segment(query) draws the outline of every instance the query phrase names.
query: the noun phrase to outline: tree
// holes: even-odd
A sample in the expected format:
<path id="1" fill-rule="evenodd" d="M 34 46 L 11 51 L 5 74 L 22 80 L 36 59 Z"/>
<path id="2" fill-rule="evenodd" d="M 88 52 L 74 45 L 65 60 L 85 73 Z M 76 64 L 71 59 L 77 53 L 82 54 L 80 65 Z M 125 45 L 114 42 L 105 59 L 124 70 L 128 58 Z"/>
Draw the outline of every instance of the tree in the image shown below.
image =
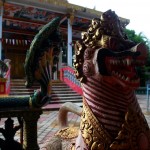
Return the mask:
<path id="1" fill-rule="evenodd" d="M 141 79 L 141 86 L 145 86 L 146 81 L 149 80 L 150 80 L 150 42 L 146 36 L 141 32 L 139 34 L 135 34 L 137 33 L 133 30 L 125 29 L 125 33 L 127 34 L 128 38 L 136 43 L 145 43 L 145 44 L 149 50 L 148 58 L 145 66 L 143 67 L 139 67 L 138 66 L 137 71 Z"/>
<path id="2" fill-rule="evenodd" d="M 141 32 L 139 34 L 135 34 L 137 33 L 133 30 L 125 29 L 125 33 L 127 34 L 128 38 L 136 43 L 140 43 L 141 42 L 145 43 L 148 48 L 150 48 L 150 42 L 146 36 Z"/>

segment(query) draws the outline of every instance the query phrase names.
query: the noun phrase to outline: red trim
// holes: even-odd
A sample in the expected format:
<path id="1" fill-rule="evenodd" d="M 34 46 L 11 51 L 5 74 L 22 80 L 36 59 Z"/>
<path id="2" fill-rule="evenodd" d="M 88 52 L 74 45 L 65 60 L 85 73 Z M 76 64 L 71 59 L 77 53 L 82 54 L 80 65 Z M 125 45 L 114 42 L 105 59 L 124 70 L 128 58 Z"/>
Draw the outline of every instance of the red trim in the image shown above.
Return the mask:
<path id="1" fill-rule="evenodd" d="M 5 91 L 6 94 L 9 94 L 10 92 L 10 66 L 6 74 L 5 78 L 7 78 L 7 79 L 5 87 L 6 90 Z M 6 85 L 7 85 L 7 86 L 6 87 Z"/>
<path id="2" fill-rule="evenodd" d="M 6 81 L 0 81 L 0 95 L 9 95 L 10 91 L 10 66 L 4 78 L 4 80 L 7 79 Z"/>
<path id="3" fill-rule="evenodd" d="M 6 94 L 6 82 L 0 82 L 0 90 L 1 88 L 0 93 L 1 94 Z M 3 88 L 3 92 L 2 90 Z"/>

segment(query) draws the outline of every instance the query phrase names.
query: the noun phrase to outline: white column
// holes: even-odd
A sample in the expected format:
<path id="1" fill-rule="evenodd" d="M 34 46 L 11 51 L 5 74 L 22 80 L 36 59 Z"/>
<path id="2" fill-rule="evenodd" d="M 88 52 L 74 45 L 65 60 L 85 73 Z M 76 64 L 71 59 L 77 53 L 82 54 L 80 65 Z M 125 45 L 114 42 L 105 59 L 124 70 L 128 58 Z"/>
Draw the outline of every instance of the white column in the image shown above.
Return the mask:
<path id="1" fill-rule="evenodd" d="M 68 66 L 72 66 L 72 23 L 69 17 L 68 20 L 68 40 L 67 53 L 67 64 Z"/>
<path id="2" fill-rule="evenodd" d="M 54 79 L 52 80 L 57 80 L 57 69 L 54 73 Z"/>
<path id="3" fill-rule="evenodd" d="M 3 2 L 0 0 L 0 40 L 1 38 L 0 43 L 0 61 L 2 58 L 2 25 L 3 11 Z"/>

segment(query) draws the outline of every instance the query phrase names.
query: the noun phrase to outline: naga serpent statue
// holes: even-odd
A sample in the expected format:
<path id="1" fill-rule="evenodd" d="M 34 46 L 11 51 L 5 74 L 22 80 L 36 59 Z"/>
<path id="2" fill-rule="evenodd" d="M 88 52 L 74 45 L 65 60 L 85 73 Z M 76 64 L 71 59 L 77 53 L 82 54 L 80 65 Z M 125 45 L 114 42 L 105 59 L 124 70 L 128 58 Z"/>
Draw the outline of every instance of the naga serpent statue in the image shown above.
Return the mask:
<path id="1" fill-rule="evenodd" d="M 61 144 L 57 149 L 72 150 L 150 150 L 150 130 L 148 125 L 139 105 L 134 91 L 139 87 L 140 81 L 135 68 L 142 66 L 146 63 L 147 53 L 147 49 L 145 45 L 141 43 L 135 43 L 128 39 L 124 31 L 125 28 L 114 11 L 109 10 L 105 12 L 98 18 L 93 19 L 87 31 L 82 33 L 81 40 L 76 42 L 75 47 L 75 51 L 76 57 L 74 61 L 75 72 L 77 79 L 79 79 L 81 83 L 83 91 L 83 107 L 81 117 L 80 125 L 79 129 L 68 127 L 64 128 L 57 132 L 54 138 L 49 141 L 49 144 L 45 145 L 46 150 L 56 149 L 53 145 L 56 144 L 53 140 L 60 139 Z M 70 104 L 69 109 L 73 112 L 75 112 L 75 106 Z M 62 123 L 64 118 L 59 118 Z"/>
<path id="2" fill-rule="evenodd" d="M 0 149 L 5 150 L 11 150 L 9 149 L 18 150 L 38 150 L 39 148 L 37 141 L 37 121 L 42 111 L 41 107 L 47 104 L 51 99 L 51 90 L 52 74 L 55 70 L 54 66 L 57 64 L 61 41 L 61 35 L 59 31 L 59 26 L 61 18 L 57 17 L 52 20 L 41 29 L 36 35 L 33 40 L 27 53 L 25 61 L 26 85 L 27 87 L 31 87 L 35 80 L 40 83 L 40 89 L 35 91 L 33 95 L 27 96 L 14 96 L 0 97 L 0 111 L 1 109 L 0 116 L 9 118 L 5 121 L 5 127 L 0 129 L 0 132 L 4 135 L 5 140 L 0 138 Z M 13 120 L 10 118 L 15 116 L 19 118 L 19 117 L 23 118 L 23 130 L 24 128 L 23 137 L 23 145 L 20 143 L 14 140 L 15 133 L 22 125 L 19 126 L 19 128 L 13 126 Z M 5 69 L 3 64 L 0 60 L 0 68 L 2 65 L 2 69 L 4 72 L 7 68 L 6 66 Z M 39 110 L 40 112 L 36 111 Z"/>
<path id="3" fill-rule="evenodd" d="M 56 59 L 59 53 L 59 47 L 61 43 L 61 35 L 59 31 L 59 25 L 61 18 L 57 17 L 50 21 L 49 23 L 42 27 L 42 29 L 37 33 L 32 42 L 28 51 L 27 51 L 24 68 L 25 68 L 26 80 L 26 87 L 30 88 L 33 84 L 35 80 L 36 81 L 40 83 L 40 90 L 35 91 L 34 95 L 22 97 L 16 96 L 17 97 L 12 96 L 6 97 L 0 97 L 0 108 L 13 108 L 18 107 L 39 108 L 43 106 L 49 102 L 51 98 L 51 84 L 53 68 L 58 59 Z"/>

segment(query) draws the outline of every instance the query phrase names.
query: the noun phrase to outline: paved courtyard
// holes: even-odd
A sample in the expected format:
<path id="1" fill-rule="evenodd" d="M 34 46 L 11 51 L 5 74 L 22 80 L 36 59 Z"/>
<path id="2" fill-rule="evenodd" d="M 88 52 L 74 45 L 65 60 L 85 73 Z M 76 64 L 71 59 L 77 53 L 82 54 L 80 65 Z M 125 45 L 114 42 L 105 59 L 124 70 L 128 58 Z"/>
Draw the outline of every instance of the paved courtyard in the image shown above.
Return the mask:
<path id="1" fill-rule="evenodd" d="M 58 111 L 44 111 L 40 118 L 38 122 L 38 140 L 39 144 L 41 144 L 46 140 L 52 137 L 56 132 L 59 129 L 57 117 L 58 115 Z M 150 112 L 147 112 L 146 107 L 146 95 L 137 95 L 138 100 L 144 114 L 149 125 L 150 127 Z M 69 113 L 68 116 L 69 126 L 78 126 L 80 121 L 80 117 L 72 113 Z M 5 119 L 2 119 L 0 122 L 0 127 L 3 127 Z M 19 140 L 19 132 L 17 132 L 15 138 L 17 140 Z M 18 123 L 16 119 L 14 118 L 16 124 Z M 0 134 L 0 138 L 4 138 L 1 136 Z"/>

